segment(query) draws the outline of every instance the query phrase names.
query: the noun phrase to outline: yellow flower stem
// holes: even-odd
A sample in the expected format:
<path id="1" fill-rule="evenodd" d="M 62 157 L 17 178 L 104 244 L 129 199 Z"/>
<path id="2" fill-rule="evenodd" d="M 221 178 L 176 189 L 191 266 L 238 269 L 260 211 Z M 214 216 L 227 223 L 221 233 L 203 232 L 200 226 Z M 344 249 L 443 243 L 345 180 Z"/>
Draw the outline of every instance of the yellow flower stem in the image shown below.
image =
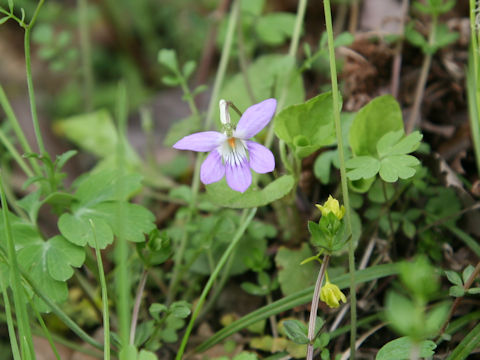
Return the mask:
<path id="1" fill-rule="evenodd" d="M 313 345 L 316 334 L 315 333 L 315 329 L 318 307 L 320 295 L 320 290 L 322 286 L 324 276 L 326 275 L 326 270 L 331 255 L 325 254 L 323 260 L 323 262 L 318 275 L 313 295 L 310 313 L 308 331 L 308 335 L 309 343 L 307 349 L 307 355 L 306 360 L 313 360 Z"/>

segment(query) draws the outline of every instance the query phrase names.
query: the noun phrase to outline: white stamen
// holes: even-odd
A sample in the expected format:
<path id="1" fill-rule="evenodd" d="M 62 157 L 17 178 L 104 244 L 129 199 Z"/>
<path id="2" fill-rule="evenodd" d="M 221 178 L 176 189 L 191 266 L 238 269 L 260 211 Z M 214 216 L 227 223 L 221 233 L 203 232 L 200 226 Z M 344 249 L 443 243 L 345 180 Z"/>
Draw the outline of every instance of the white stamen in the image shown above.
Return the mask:
<path id="1" fill-rule="evenodd" d="M 234 143 L 234 147 L 232 147 L 228 139 L 221 144 L 218 148 L 218 150 L 223 159 L 225 164 L 240 166 L 247 158 L 246 144 L 243 139 L 235 138 Z"/>
<path id="2" fill-rule="evenodd" d="M 223 99 L 221 99 L 219 103 L 220 113 L 220 117 L 221 123 L 225 125 L 230 123 L 231 122 L 230 117 L 228 110 L 228 103 Z"/>

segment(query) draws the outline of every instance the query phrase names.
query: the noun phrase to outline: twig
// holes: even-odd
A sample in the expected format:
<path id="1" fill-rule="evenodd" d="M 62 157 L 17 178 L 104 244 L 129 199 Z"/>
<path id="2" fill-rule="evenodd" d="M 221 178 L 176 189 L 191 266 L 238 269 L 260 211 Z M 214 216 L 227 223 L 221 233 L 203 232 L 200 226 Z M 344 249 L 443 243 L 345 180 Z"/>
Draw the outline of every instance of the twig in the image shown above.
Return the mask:
<path id="1" fill-rule="evenodd" d="M 134 306 L 132 312 L 132 317 L 130 333 L 130 344 L 133 345 L 134 343 L 136 328 L 138 319 L 138 315 L 143 294 L 148 274 L 147 270 L 144 270 L 141 277 L 137 290 L 135 300 Z"/>
<path id="2" fill-rule="evenodd" d="M 314 291 L 310 313 L 308 331 L 308 338 L 309 342 L 307 348 L 307 360 L 312 360 L 313 356 L 315 332 L 315 328 L 318 308 L 320 294 L 320 290 L 322 285 L 326 269 L 327 268 L 330 256 L 329 255 L 325 255 L 318 275 Z"/>
<path id="3" fill-rule="evenodd" d="M 391 92 L 393 97 L 398 98 L 400 76 L 402 61 L 403 38 L 400 38 L 397 43 L 395 49 L 395 53 L 393 62 L 392 66 L 391 85 Z M 404 33 L 405 21 L 409 5 L 409 0 L 402 0 L 400 25 L 399 33 L 402 37 Z"/>

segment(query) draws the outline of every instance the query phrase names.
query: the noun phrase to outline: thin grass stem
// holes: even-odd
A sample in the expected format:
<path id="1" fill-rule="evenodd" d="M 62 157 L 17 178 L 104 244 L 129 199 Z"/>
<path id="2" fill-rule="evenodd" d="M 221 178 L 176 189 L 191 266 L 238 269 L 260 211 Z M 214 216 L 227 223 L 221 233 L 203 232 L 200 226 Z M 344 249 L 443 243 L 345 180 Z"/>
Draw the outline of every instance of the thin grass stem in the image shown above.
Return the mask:
<path id="1" fill-rule="evenodd" d="M 324 7 L 329 54 L 330 72 L 332 86 L 333 110 L 338 148 L 341 179 L 341 185 L 344 205 L 346 209 L 346 221 L 348 234 L 352 235 L 351 211 L 346 172 L 344 150 L 340 117 L 340 106 L 338 85 L 334 46 L 330 0 L 324 0 Z M 355 268 L 355 245 L 352 237 L 350 237 L 348 254 L 349 262 L 350 284 L 351 316 L 350 346 L 351 352 L 351 359 L 355 359 L 356 324 L 357 320 L 356 303 Z"/>
<path id="2" fill-rule="evenodd" d="M 7 287 L 1 284 L 2 292 L 4 303 L 5 313 L 10 342 L 13 358 L 15 360 L 21 360 L 20 352 L 18 346 L 15 330 L 14 323 L 12 316 L 10 301 L 8 297 Z"/>
<path id="3" fill-rule="evenodd" d="M 223 267 L 232 254 L 237 244 L 242 237 L 248 226 L 256 213 L 257 208 L 253 208 L 248 213 L 245 209 L 242 216 L 246 216 L 245 220 L 241 223 L 228 247 L 223 254 L 214 271 L 210 276 L 201 294 L 187 327 L 179 349 L 176 356 L 176 360 L 181 360 L 183 356 L 188 340 L 196 320 L 202 308 L 208 294 Z"/>
<path id="4" fill-rule="evenodd" d="M 47 327 L 42 317 L 34 303 L 34 302 L 29 299 L 29 302 L 31 306 L 40 325 L 44 335 L 48 342 L 57 360 L 61 360 L 60 356 L 54 342 L 50 332 Z"/>

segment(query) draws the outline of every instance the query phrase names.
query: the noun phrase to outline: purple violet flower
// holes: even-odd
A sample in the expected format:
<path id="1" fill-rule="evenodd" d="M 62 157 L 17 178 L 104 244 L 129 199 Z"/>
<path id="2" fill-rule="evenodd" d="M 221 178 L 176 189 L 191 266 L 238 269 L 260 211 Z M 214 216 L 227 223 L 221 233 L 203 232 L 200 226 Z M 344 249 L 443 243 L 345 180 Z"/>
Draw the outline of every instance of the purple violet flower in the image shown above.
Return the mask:
<path id="1" fill-rule="evenodd" d="M 205 185 L 220 181 L 225 175 L 228 186 L 236 191 L 245 192 L 251 184 L 252 180 L 251 169 L 258 173 L 265 173 L 272 172 L 275 166 L 275 161 L 272 152 L 264 146 L 248 139 L 252 138 L 264 128 L 271 120 L 276 110 L 277 101 L 272 98 L 263 101 L 250 107 L 244 112 L 235 128 L 231 123 L 228 108 L 228 103 L 224 100 L 220 100 L 220 116 L 223 127 L 223 132 L 211 131 L 201 132 L 186 136 L 173 145 L 174 149 L 202 152 L 210 152 L 202 164 L 200 172 L 200 179 Z"/>

